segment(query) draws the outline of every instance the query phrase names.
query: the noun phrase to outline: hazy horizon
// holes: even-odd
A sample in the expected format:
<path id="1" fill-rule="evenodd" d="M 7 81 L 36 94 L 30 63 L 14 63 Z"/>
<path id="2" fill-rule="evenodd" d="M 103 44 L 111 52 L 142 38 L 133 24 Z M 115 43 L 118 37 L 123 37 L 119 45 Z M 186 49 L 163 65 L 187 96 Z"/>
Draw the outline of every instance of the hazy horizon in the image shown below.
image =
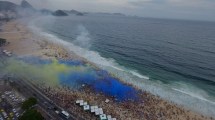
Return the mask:
<path id="1" fill-rule="evenodd" d="M 215 14 L 214 16 L 215 8 L 215 1 L 211 0 L 107 0 L 93 0 L 89 1 L 81 0 L 83 1 L 77 0 L 36 0 L 38 1 L 32 0 L 26 0 L 30 3 L 36 8 L 39 9 L 47 8 L 48 9 L 55 10 L 59 9 L 68 10 L 74 9 L 79 10 L 85 12 L 101 12 L 118 13 L 122 13 L 128 15 L 138 16 L 142 17 L 163 18 L 177 19 L 198 20 L 215 21 Z M 3 0 L 13 2 L 19 4 L 23 0 Z"/>

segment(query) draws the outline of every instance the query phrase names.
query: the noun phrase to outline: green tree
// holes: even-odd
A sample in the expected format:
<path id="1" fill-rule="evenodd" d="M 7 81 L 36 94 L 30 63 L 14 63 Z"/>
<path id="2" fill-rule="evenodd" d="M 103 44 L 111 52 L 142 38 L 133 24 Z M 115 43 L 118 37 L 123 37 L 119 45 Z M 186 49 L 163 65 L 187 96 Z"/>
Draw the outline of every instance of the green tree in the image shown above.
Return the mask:
<path id="1" fill-rule="evenodd" d="M 29 100 L 24 101 L 21 107 L 23 110 L 26 110 L 32 107 L 32 106 L 37 104 L 37 99 L 32 97 L 28 99 Z"/>
<path id="2" fill-rule="evenodd" d="M 6 39 L 4 39 L 0 38 L 0 46 L 4 45 L 5 43 L 6 45 Z"/>
<path id="3" fill-rule="evenodd" d="M 44 120 L 43 115 L 42 117 L 41 113 L 34 109 L 29 109 L 18 119 L 21 120 Z"/>

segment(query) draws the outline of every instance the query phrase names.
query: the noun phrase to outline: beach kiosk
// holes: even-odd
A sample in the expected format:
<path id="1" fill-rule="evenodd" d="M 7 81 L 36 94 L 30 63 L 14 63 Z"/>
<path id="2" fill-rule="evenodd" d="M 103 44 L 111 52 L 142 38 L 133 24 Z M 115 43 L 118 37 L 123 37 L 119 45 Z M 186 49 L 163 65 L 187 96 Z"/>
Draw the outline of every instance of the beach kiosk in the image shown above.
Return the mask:
<path id="1" fill-rule="evenodd" d="M 107 120 L 112 120 L 112 119 L 111 115 L 107 115 Z"/>
<path id="2" fill-rule="evenodd" d="M 77 99 L 76 104 L 80 104 L 79 105 L 84 103 L 84 101 L 82 100 L 78 100 Z"/>
<path id="3" fill-rule="evenodd" d="M 107 120 L 107 116 L 105 114 L 101 114 L 103 115 L 100 115 L 100 120 Z"/>
<path id="4" fill-rule="evenodd" d="M 88 105 L 84 105 L 83 107 L 84 111 L 86 111 L 90 110 L 90 106 Z"/>
<path id="5" fill-rule="evenodd" d="M 99 109 L 95 109 L 95 115 L 99 116 L 103 114 L 103 109 L 101 108 L 97 108 Z"/>
<path id="6" fill-rule="evenodd" d="M 79 102 L 81 103 L 78 105 L 83 106 L 84 105 L 84 101 L 83 100 Z"/>
<path id="7" fill-rule="evenodd" d="M 83 106 L 88 105 L 88 104 L 89 103 L 85 102 L 84 101 Z"/>
<path id="8" fill-rule="evenodd" d="M 94 113 L 97 108 L 98 110 L 98 106 L 91 106 L 90 108 L 90 112 L 93 113 Z"/>
<path id="9" fill-rule="evenodd" d="M 76 100 L 76 104 L 80 104 L 80 100 Z"/>

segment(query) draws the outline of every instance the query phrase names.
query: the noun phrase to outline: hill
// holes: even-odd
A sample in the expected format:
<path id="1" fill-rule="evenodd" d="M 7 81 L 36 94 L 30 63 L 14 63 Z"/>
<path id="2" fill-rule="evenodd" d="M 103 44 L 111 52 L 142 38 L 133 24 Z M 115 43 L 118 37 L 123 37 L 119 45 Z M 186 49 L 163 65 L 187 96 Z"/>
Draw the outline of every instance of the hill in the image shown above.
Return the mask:
<path id="1" fill-rule="evenodd" d="M 23 8 L 29 8 L 34 9 L 32 5 L 25 0 L 22 1 L 20 6 Z"/>
<path id="2" fill-rule="evenodd" d="M 52 14 L 52 15 L 57 16 L 67 16 L 69 15 L 62 10 L 58 10 L 53 13 Z"/>
<path id="3" fill-rule="evenodd" d="M 0 1 L 0 11 L 7 11 L 16 12 L 16 11 L 19 6 L 11 2 L 5 1 Z"/>

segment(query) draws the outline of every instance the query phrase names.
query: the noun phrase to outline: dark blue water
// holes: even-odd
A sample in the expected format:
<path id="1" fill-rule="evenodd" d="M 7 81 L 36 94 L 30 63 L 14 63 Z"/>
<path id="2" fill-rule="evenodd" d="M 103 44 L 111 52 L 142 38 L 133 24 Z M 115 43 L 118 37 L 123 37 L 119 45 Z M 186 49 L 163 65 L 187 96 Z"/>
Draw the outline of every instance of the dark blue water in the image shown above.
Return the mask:
<path id="1" fill-rule="evenodd" d="M 205 95 L 199 94 L 197 95 L 202 95 L 206 99 L 215 102 L 215 26 L 215 22 L 192 21 L 178 20 L 155 19 L 147 18 L 124 17 L 108 16 L 70 16 L 72 17 L 54 18 L 55 19 L 45 18 L 39 20 L 40 24 L 37 24 L 47 32 L 55 35 L 62 39 L 84 48 L 98 52 L 103 58 L 112 58 L 120 65 L 128 69 L 133 70 L 145 76 L 148 76 L 150 81 L 158 81 L 166 85 L 171 85 L 174 83 L 180 83 L 187 84 L 187 87 L 191 86 L 201 91 L 204 91 Z"/>

